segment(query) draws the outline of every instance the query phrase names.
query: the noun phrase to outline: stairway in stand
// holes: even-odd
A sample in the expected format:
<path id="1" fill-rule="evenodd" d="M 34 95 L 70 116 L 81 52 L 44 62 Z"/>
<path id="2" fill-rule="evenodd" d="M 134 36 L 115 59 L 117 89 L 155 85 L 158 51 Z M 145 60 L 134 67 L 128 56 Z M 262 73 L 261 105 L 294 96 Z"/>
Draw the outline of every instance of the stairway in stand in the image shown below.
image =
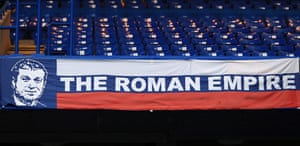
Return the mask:
<path id="1" fill-rule="evenodd" d="M 34 40 L 19 40 L 19 54 L 28 55 L 36 54 L 36 46 L 34 42 Z M 15 50 L 14 52 L 14 47 L 16 46 L 12 45 L 11 45 L 9 50 L 8 50 L 7 54 L 14 54 Z M 44 54 L 44 48 L 46 48 L 42 45 L 41 44 L 40 50 L 40 54 Z"/>

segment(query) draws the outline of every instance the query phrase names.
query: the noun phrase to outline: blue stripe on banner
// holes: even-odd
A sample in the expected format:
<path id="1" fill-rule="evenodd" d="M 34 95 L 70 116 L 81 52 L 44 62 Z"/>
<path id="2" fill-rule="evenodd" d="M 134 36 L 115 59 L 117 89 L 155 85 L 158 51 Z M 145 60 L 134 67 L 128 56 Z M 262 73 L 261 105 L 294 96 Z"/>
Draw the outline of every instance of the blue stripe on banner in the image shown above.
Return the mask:
<path id="1" fill-rule="evenodd" d="M 298 72 L 293 74 L 281 74 L 259 75 L 224 75 L 202 76 L 109 76 L 105 75 L 89 76 L 59 76 L 58 92 L 122 92 L 145 93 L 153 93 L 176 92 L 212 92 L 235 91 L 257 92 L 269 91 L 292 90 L 300 90 L 299 82 L 299 76 Z"/>

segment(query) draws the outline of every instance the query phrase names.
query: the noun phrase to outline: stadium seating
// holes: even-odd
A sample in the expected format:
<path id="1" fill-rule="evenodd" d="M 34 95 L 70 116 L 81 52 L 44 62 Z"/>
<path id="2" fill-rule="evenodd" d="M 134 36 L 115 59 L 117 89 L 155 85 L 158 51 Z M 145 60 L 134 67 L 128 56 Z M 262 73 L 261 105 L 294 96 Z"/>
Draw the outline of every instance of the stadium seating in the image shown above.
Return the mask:
<path id="1" fill-rule="evenodd" d="M 299 34 L 300 30 L 300 17 L 294 14 L 300 11 L 300 6 L 299 1 L 295 0 L 282 1 L 278 0 L 253 0 L 249 1 L 223 0 L 215 0 L 211 1 L 203 0 L 192 0 L 188 1 L 180 0 L 147 0 L 143 1 L 129 0 L 88 0 L 90 1 L 81 0 L 75 1 L 74 6 L 78 11 L 71 21 L 69 10 L 70 1 L 46 0 L 42 2 L 42 27 L 40 43 L 46 46 L 45 55 L 52 55 L 98 56 L 232 56 L 298 56 L 300 40 Z M 19 25 L 19 39 L 33 39 L 37 36 L 36 31 L 37 20 L 36 15 L 36 5 L 34 0 L 25 0 L 20 8 Z M 96 12 L 100 8 L 107 10 L 112 10 L 114 9 L 120 12 Z M 266 15 L 264 11 L 273 12 L 277 11 L 276 15 Z M 11 40 L 15 40 L 15 31 L 11 30 Z M 15 16 L 13 13 L 11 21 L 13 25 L 16 23 Z M 144 13 L 134 13 L 136 9 Z M 158 12 L 151 12 L 151 15 L 146 13 L 154 10 Z M 280 15 L 281 12 L 286 15 Z"/>

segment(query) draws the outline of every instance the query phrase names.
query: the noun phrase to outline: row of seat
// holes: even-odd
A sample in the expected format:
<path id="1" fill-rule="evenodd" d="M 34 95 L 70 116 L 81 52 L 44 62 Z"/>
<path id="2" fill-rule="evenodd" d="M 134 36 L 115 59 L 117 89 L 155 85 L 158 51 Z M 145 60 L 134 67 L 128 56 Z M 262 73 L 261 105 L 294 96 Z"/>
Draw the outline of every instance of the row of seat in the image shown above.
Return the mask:
<path id="1" fill-rule="evenodd" d="M 248 9 L 263 10 L 268 10 L 272 9 L 277 10 L 283 10 L 287 11 L 294 10 L 300 10 L 300 2 L 297 0 L 248 0 L 215 0 L 142 0 L 83 0 L 75 0 L 74 3 L 76 9 L 81 8 L 90 8 L 94 9 L 99 8 L 110 8 L 117 9 L 121 8 L 142 9 L 147 8 L 152 9 L 150 8 L 159 9 L 191 9 L 189 8 L 202 10 L 205 9 L 218 9 L 220 10 L 227 9 L 250 10 Z M 70 4 L 70 0 L 59 1 L 61 0 L 43 0 L 42 3 L 42 9 L 50 9 L 69 8 Z M 36 0 L 25 0 L 28 4 L 23 6 L 26 8 L 33 8 L 37 6 L 30 4 L 36 2 Z M 12 4 L 15 0 L 11 0 Z"/>
<path id="2" fill-rule="evenodd" d="M 43 9 L 58 10 L 65 7 L 65 13 L 42 13 L 41 43 L 46 46 L 46 54 L 51 55 L 98 55 L 111 56 L 116 55 L 139 56 L 143 55 L 158 56 L 167 56 L 171 55 L 180 56 L 285 56 L 299 56 L 300 36 L 300 17 L 292 15 L 269 16 L 257 15 L 217 15 L 209 14 L 205 15 L 183 14 L 178 13 L 174 16 L 168 15 L 133 16 L 107 15 L 101 13 L 80 15 L 76 15 L 71 23 L 70 21 L 69 10 L 70 1 L 46 0 L 42 2 Z M 213 4 L 219 9 L 233 8 L 233 5 L 244 5 L 248 8 L 254 9 L 259 6 L 275 8 L 288 5 L 293 8 L 297 8 L 298 1 L 292 0 L 283 1 L 275 0 L 255 0 L 251 1 L 223 0 L 214 0 L 210 1 L 206 0 L 146 0 L 142 1 L 128 0 L 79 0 L 74 2 L 75 8 L 93 8 L 106 7 L 106 4 L 113 5 L 124 8 L 131 6 L 147 7 L 151 4 L 158 5 L 162 8 L 169 8 L 178 6 L 178 8 L 191 8 L 191 6 L 204 5 L 210 5 L 211 9 Z M 29 2 L 23 6 L 19 20 L 19 39 L 28 38 L 36 40 L 36 31 L 37 19 L 33 12 L 36 5 L 32 4 L 35 0 L 26 0 Z M 12 29 L 11 40 L 15 40 L 15 33 Z M 13 14 L 11 23 L 14 25 L 16 21 Z M 186 5 L 182 7 L 179 5 Z"/>
<path id="3" fill-rule="evenodd" d="M 114 20 L 114 17 L 106 17 L 111 21 L 103 22 L 98 22 L 101 18 L 96 17 L 95 20 L 92 20 L 96 27 L 115 28 L 113 27 L 122 28 L 120 27 L 123 20 L 127 19 L 126 26 L 123 27 L 133 28 L 139 30 L 143 32 L 149 32 L 162 31 L 166 33 L 187 33 L 190 35 L 194 35 L 191 33 L 202 33 L 208 35 L 216 33 L 224 34 L 228 34 L 226 37 L 234 36 L 238 33 L 259 33 L 272 34 L 272 37 L 279 37 L 288 33 L 299 33 L 300 29 L 300 17 L 291 17 L 287 18 L 283 17 L 259 17 L 255 16 L 242 17 L 231 16 L 219 18 L 213 16 L 207 15 L 208 16 L 197 17 L 190 17 L 186 16 L 178 17 L 170 17 L 162 16 L 157 18 L 155 17 L 143 17 L 129 18 L 115 17 L 119 19 Z M 36 17 L 21 16 L 19 20 L 20 29 L 34 31 L 36 28 L 37 21 Z M 59 22 L 68 24 L 68 17 L 54 17 L 52 18 L 48 17 L 42 19 L 42 28 L 45 28 L 52 23 Z M 12 20 L 12 24 L 16 23 L 15 22 L 14 17 Z M 95 26 L 91 25 L 89 26 L 92 28 Z M 85 17 L 89 19 L 91 18 Z M 256 35 L 252 36 L 255 37 Z"/>
<path id="4" fill-rule="evenodd" d="M 199 51 L 199 46 L 210 47 L 216 45 L 222 49 L 214 49 L 211 51 L 217 51 L 220 56 L 223 52 L 228 50 L 234 52 L 226 52 L 225 55 L 238 55 L 235 53 L 254 56 L 260 52 L 264 52 L 273 51 L 273 53 L 266 53 L 272 55 L 285 55 L 289 56 L 296 55 L 299 48 L 300 40 L 300 36 L 299 32 L 300 25 L 298 17 L 282 18 L 272 17 L 251 17 L 241 18 L 230 16 L 231 17 L 218 18 L 213 16 L 199 17 L 198 18 L 185 16 L 177 17 L 176 18 L 164 16 L 158 17 L 128 17 L 113 16 L 109 17 L 75 17 L 73 36 L 73 47 L 71 53 L 69 49 L 70 45 L 70 28 L 68 24 L 68 17 L 53 17 L 50 19 L 43 19 L 43 23 L 47 23 L 43 29 L 44 33 L 42 41 L 47 45 L 47 54 L 54 54 L 93 55 L 131 55 L 135 56 L 144 55 L 201 55 L 208 55 L 212 52 Z M 277 28 L 287 31 L 274 31 Z M 236 48 L 243 48 L 232 50 L 227 47 Z M 25 28 L 24 23 L 19 23 Z M 230 31 L 237 29 L 241 31 Z M 252 49 L 256 46 L 258 49 Z M 266 49 L 259 49 L 260 48 L 268 48 Z"/>
<path id="5" fill-rule="evenodd" d="M 188 56 L 216 54 L 217 55 L 231 55 L 236 56 L 240 55 L 245 56 L 245 55 L 254 56 L 268 54 L 264 56 L 276 56 L 280 55 L 289 56 L 293 56 L 298 55 L 300 40 L 299 31 L 281 32 L 264 31 L 256 32 L 202 32 L 197 30 L 198 26 L 192 27 L 184 26 L 180 26 L 182 31 L 180 31 L 174 26 L 180 24 L 173 22 L 165 17 L 159 21 L 151 17 L 97 17 L 96 19 L 79 17 L 76 20 L 73 39 L 75 40 L 73 51 L 71 54 L 76 55 L 128 55 L 132 56 L 149 55 L 157 55 L 161 56 L 170 55 Z M 69 37 L 63 35 L 68 35 L 68 31 L 69 27 L 65 26 L 58 27 L 52 27 L 54 40 L 50 38 L 52 44 L 48 46 L 50 50 L 58 51 L 58 54 L 63 54 L 69 51 L 68 49 Z M 208 50 L 202 47 L 215 48 L 220 48 Z M 63 34 L 58 35 L 58 31 Z M 191 28 L 187 30 L 184 28 Z M 68 21 L 63 19 L 59 20 Z"/>

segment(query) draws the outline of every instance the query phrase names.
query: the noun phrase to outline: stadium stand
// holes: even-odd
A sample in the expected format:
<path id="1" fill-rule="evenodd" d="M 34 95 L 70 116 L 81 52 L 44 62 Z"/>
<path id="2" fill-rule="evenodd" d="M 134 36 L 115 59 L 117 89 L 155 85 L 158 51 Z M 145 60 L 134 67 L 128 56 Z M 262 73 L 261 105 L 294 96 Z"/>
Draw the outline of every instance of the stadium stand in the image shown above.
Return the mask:
<path id="1" fill-rule="evenodd" d="M 296 0 L 0 0 L 0 49 L 1 59 L 19 56 L 50 58 L 95 59 L 152 59 L 156 60 L 171 59 L 187 60 L 192 59 L 246 59 L 293 58 L 300 58 L 300 1 Z M 87 110 L 26 110 L 14 107 L 10 110 L 10 105 L 2 105 L 0 112 L 0 125 L 6 125 L 0 131 L 0 142 L 13 142 L 18 135 L 20 142 L 61 142 L 65 143 L 76 142 L 113 142 L 124 143 L 128 142 L 147 143 L 155 143 L 155 145 L 176 145 L 176 141 L 211 139 L 224 140 L 274 139 L 299 139 L 299 111 L 295 109 L 249 110 L 221 110 L 151 111 Z M 6 89 L 0 89 L 1 97 Z M 76 75 L 77 79 L 82 75 Z"/>
<path id="2" fill-rule="evenodd" d="M 299 56 L 299 39 L 297 36 L 299 33 L 299 18 L 296 14 L 298 9 L 298 1 L 271 1 L 267 0 L 263 1 L 225 1 L 219 0 L 209 1 L 157 1 L 153 0 L 145 1 L 116 1 L 112 0 L 102 1 L 74 1 L 74 8 L 79 11 L 74 14 L 73 22 L 70 22 L 69 9 L 69 1 L 56 1 L 48 0 L 42 2 L 41 37 L 40 43 L 46 48 L 43 53 L 47 55 L 65 55 L 88 56 L 92 55 L 103 56 L 182 56 L 208 56 L 211 54 L 217 54 L 223 56 L 256 56 L 260 54 L 264 51 L 270 52 L 267 56 Z M 36 5 L 35 1 L 28 1 L 21 5 L 19 20 L 19 40 L 35 40 L 37 24 Z M 198 49 L 209 45 L 217 45 L 217 50 L 208 52 L 205 50 Z M 238 45 L 240 49 L 235 51 L 226 49 L 232 45 Z M 262 46 L 267 50 L 251 50 L 252 46 Z M 117 13 L 107 14 L 104 12 L 108 9 L 116 9 Z M 144 14 L 154 9 L 160 11 L 150 15 Z M 11 35 L 11 39 L 15 41 L 15 33 L 12 29 Z M 13 13 L 11 21 L 13 26 L 15 23 L 15 16 Z M 184 12 L 175 15 L 170 13 L 178 11 L 178 9 Z M 98 8 L 103 8 L 104 14 L 97 12 Z M 164 48 L 161 51 L 153 50 L 153 47 Z M 74 34 L 72 37 L 72 45 L 70 33 Z M 138 11 L 135 15 L 129 14 Z M 271 10 L 273 13 L 264 13 Z M 230 13 L 230 11 L 236 11 L 237 13 Z M 287 47 L 291 48 L 289 50 L 283 49 Z M 70 50 L 70 45 L 75 46 Z M 230 14 L 222 15 L 223 12 Z M 68 26 L 72 23 L 72 28 Z"/>

